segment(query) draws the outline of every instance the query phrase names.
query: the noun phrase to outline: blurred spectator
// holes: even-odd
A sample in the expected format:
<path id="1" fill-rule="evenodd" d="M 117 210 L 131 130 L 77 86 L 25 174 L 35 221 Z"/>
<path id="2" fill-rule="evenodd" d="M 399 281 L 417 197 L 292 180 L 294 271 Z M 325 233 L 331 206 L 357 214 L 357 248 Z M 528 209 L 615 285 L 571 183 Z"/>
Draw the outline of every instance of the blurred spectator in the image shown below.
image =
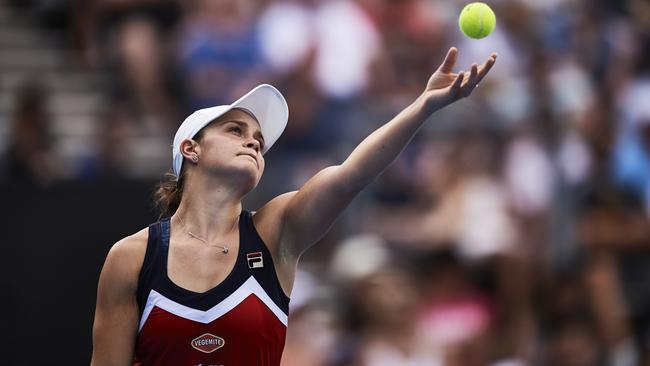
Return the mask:
<path id="1" fill-rule="evenodd" d="M 370 82 L 370 68 L 380 49 L 381 42 L 376 29 L 368 17 L 355 2 L 340 0 L 322 3 L 317 9 L 312 21 L 316 31 L 315 47 L 316 51 L 313 69 L 315 82 L 319 89 L 325 96 L 338 99 L 348 98 L 364 90 Z"/>
<path id="2" fill-rule="evenodd" d="M 426 339 L 431 346 L 441 351 L 444 356 L 444 365 L 457 365 L 486 364 L 492 358 L 495 346 L 490 336 L 495 322 L 495 317 L 493 299 L 476 285 L 469 270 L 461 264 L 451 250 L 437 250 L 419 253 L 420 291 L 423 295 L 423 310 L 418 320 L 421 336 Z"/>
<path id="3" fill-rule="evenodd" d="M 383 39 L 384 47 L 381 60 L 385 65 L 375 76 L 381 79 L 387 78 L 374 86 L 382 86 L 389 89 L 378 92 L 387 94 L 403 103 L 417 93 L 421 92 L 427 77 L 443 55 L 449 40 L 445 28 L 448 24 L 445 20 L 446 9 L 444 2 L 432 2 L 420 0 L 409 0 L 405 1 L 361 1 L 375 21 Z"/>
<path id="4" fill-rule="evenodd" d="M 128 108 L 118 102 L 112 102 L 106 109 L 102 118 L 99 122 L 100 133 L 97 134 L 96 149 L 92 156 L 81 162 L 78 179 L 89 181 L 114 180 L 128 177 L 133 160 L 133 152 L 131 148 L 131 138 L 134 134 L 134 122 Z"/>
<path id="5" fill-rule="evenodd" d="M 341 291 L 339 304 L 344 312 L 342 320 L 342 335 L 338 337 L 340 344 L 336 345 L 335 365 L 395 365 L 442 365 L 441 353 L 426 342 L 427 340 L 418 333 L 416 319 L 419 308 L 419 297 L 412 278 L 395 260 L 394 256 L 380 239 L 371 235 L 362 235 L 348 239 L 337 251 L 332 261 L 332 272 Z"/>
<path id="6" fill-rule="evenodd" d="M 554 175 L 552 163 L 543 145 L 532 131 L 523 131 L 513 138 L 506 151 L 505 176 L 506 182 L 512 197 L 513 206 L 519 215 L 526 216 L 536 216 L 545 214 L 551 205 Z"/>
<path id="7" fill-rule="evenodd" d="M 570 271 L 553 277 L 545 289 L 546 296 L 539 307 L 542 322 L 540 327 L 547 338 L 548 347 L 547 352 L 540 352 L 540 361 L 552 365 L 643 365 L 638 347 L 630 336 L 622 295 L 612 256 L 603 252 L 592 254 L 589 259 Z"/>
<path id="8" fill-rule="evenodd" d="M 259 83 L 269 81 L 265 76 L 265 66 L 261 59 L 257 20 L 260 4 L 250 0 L 197 0 L 185 16 L 179 35 L 177 57 L 179 76 L 184 95 L 184 110 L 188 113 L 198 109 L 221 104 L 231 103 L 243 91 Z"/>
<path id="9" fill-rule="evenodd" d="M 273 72 L 284 75 L 288 75 L 301 68 L 313 52 L 315 33 L 312 22 L 313 10 L 317 3 L 316 1 L 300 0 L 292 1 L 276 1 L 270 2 L 260 15 L 259 24 L 260 38 L 262 55 Z"/>
<path id="10" fill-rule="evenodd" d="M 639 281 L 647 283 L 650 279 L 644 268 L 650 241 L 650 222 L 643 206 L 642 193 L 619 183 L 612 171 L 616 169 L 617 157 L 614 153 L 618 143 L 614 123 L 616 116 L 612 101 L 604 99 L 596 106 L 597 110 L 589 124 L 585 124 L 583 130 L 588 142 L 594 164 L 591 174 L 585 184 L 585 191 L 580 200 L 576 217 L 576 233 L 581 252 L 587 261 L 586 277 L 595 319 L 603 345 L 604 356 L 614 360 L 633 360 L 619 364 L 636 364 L 641 357 L 648 358 L 648 347 L 644 342 L 649 326 L 646 317 L 650 296 L 647 286 L 634 285 Z M 629 261 L 629 257 L 645 259 Z"/>
<path id="11" fill-rule="evenodd" d="M 497 171 L 494 165 L 496 159 L 494 147 L 483 135 L 473 136 L 469 134 L 461 139 L 453 153 L 445 153 L 438 144 L 445 144 L 437 139 L 430 139 L 422 144 L 422 150 L 415 159 L 412 188 L 420 195 L 420 199 L 402 207 L 400 215 L 395 215 L 397 207 L 391 206 L 372 205 L 368 209 L 368 225 L 375 231 L 384 237 L 395 242 L 425 247 L 448 241 L 458 242 L 457 250 L 468 259 L 478 259 L 499 253 L 511 251 L 516 242 L 518 233 L 510 213 L 509 202 L 495 175 Z"/>
<path id="12" fill-rule="evenodd" d="M 621 112 L 618 139 L 615 150 L 615 174 L 620 183 L 634 191 L 644 200 L 646 214 L 650 217 L 650 104 L 646 101 L 650 100 L 650 73 L 633 81 L 621 94 L 619 103 Z"/>
<path id="13" fill-rule="evenodd" d="M 543 334 L 547 333 L 547 352 L 540 352 L 540 363 L 551 365 L 581 366 L 605 364 L 596 321 L 590 308 L 586 289 L 579 275 L 574 274 L 555 278 L 552 281 L 551 287 L 546 289 L 547 297 L 543 298 L 543 314 L 541 326 Z"/>
<path id="14" fill-rule="evenodd" d="M 363 9 L 355 1 L 345 0 L 320 3 L 312 1 L 283 1 L 271 3 L 264 12 L 260 20 L 263 54 L 273 69 L 281 73 L 288 73 L 299 68 L 300 63 L 309 62 L 311 66 L 310 73 L 319 92 L 327 98 L 346 99 L 364 91 L 370 82 L 371 66 L 378 56 L 381 49 L 381 40 L 377 29 Z"/>
<path id="15" fill-rule="evenodd" d="M 117 69 L 119 77 L 114 82 L 114 87 L 131 101 L 139 114 L 143 116 L 145 122 L 152 122 L 148 127 L 153 135 L 162 127 L 165 133 L 172 131 L 172 123 L 176 123 L 177 115 L 169 86 L 173 79 L 168 77 L 168 71 L 172 66 L 169 53 L 169 41 L 175 26 L 179 20 L 180 6 L 175 0 L 94 0 L 89 3 L 82 3 L 73 9 L 80 12 L 76 15 L 80 25 L 80 31 L 87 36 L 87 58 L 91 64 Z"/>
<path id="16" fill-rule="evenodd" d="M 41 84 L 35 81 L 28 81 L 21 87 L 16 95 L 10 125 L 8 148 L 2 163 L 3 169 L 1 180 L 15 184 L 41 186 L 49 184 L 62 177 L 63 173 L 61 163 L 51 145 L 50 128 L 50 118 L 46 107 L 48 99 L 48 94 Z"/>

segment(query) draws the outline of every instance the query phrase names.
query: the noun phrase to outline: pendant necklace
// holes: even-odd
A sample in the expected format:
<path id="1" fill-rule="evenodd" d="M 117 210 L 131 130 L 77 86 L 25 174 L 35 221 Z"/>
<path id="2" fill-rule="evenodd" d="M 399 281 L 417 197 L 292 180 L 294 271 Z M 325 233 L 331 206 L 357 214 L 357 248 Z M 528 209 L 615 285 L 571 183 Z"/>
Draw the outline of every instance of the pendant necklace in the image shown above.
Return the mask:
<path id="1" fill-rule="evenodd" d="M 186 229 L 185 230 L 186 232 L 189 236 L 204 243 L 206 246 L 211 247 L 217 247 L 222 249 L 222 253 L 226 254 L 229 252 L 229 248 L 227 244 L 223 245 L 210 245 L 208 241 L 194 234 L 190 231 Z M 235 221 L 232 228 L 231 229 L 228 233 L 229 234 L 233 231 L 238 221 L 239 220 L 235 220 Z M 183 221 L 179 216 L 178 220 L 181 225 L 185 228 L 186 227 L 186 226 Z"/>

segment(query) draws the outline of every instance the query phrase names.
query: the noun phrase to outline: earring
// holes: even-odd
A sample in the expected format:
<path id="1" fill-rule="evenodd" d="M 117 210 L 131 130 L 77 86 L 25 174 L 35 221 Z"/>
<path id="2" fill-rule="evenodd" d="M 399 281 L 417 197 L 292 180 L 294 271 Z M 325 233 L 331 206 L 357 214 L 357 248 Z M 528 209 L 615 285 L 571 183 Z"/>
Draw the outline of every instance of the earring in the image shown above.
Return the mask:
<path id="1" fill-rule="evenodd" d="M 200 160 L 199 159 L 198 155 L 193 155 L 191 158 L 192 162 L 196 163 Z"/>

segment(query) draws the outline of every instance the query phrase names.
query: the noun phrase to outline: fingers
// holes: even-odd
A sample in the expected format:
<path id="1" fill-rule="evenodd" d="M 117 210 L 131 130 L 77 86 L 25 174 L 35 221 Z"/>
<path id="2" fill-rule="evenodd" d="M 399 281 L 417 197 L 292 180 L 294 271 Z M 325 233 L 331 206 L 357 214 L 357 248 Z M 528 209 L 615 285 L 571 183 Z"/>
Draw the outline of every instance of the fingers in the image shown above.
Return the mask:
<path id="1" fill-rule="evenodd" d="M 472 64 L 468 75 L 464 72 L 460 72 L 455 78 L 449 88 L 449 94 L 453 100 L 468 97 L 487 74 L 496 62 L 497 54 L 493 52 L 490 57 L 480 66 L 475 63 Z M 454 47 L 449 49 L 449 50 L 443 62 L 438 69 L 439 72 L 453 75 L 452 71 L 457 59 L 458 50 Z"/>
<path id="2" fill-rule="evenodd" d="M 444 73 L 451 73 L 456 62 L 458 51 L 455 47 L 451 47 L 447 53 L 447 54 L 442 64 L 440 65 L 439 70 Z"/>
<path id="3" fill-rule="evenodd" d="M 459 95 L 465 74 L 464 72 L 460 72 L 456 77 L 452 84 L 451 83 L 450 90 L 451 94 L 455 97 Z"/>
<path id="4" fill-rule="evenodd" d="M 461 85 L 460 90 L 460 96 L 464 98 L 469 96 L 474 90 L 481 81 L 487 74 L 490 70 L 496 61 L 497 55 L 496 53 L 493 53 L 480 67 L 476 64 L 472 64 L 469 78 Z"/>
<path id="5" fill-rule="evenodd" d="M 496 53 L 492 53 L 490 57 L 486 60 L 480 68 L 478 74 L 478 82 L 476 83 L 480 83 L 481 81 L 490 70 L 495 63 L 497 58 L 497 54 Z"/>
<path id="6" fill-rule="evenodd" d="M 466 97 L 470 95 L 472 91 L 476 88 L 476 84 L 477 85 L 479 80 L 478 77 L 478 65 L 474 63 L 471 67 L 470 75 L 466 82 L 462 84 L 461 89 L 461 95 L 462 97 Z"/>

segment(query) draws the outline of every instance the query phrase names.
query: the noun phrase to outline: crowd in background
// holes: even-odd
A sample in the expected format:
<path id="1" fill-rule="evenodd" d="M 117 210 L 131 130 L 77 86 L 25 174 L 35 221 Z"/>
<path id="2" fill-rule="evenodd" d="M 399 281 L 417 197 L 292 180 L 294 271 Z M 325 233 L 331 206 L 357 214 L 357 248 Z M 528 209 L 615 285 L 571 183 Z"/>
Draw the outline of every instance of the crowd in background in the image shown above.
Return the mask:
<path id="1" fill-rule="evenodd" d="M 130 151 L 138 148 L 139 135 L 162 141 L 150 164 L 163 167 L 144 179 L 160 180 L 170 162 L 171 137 L 183 118 L 196 109 L 231 102 L 258 83 L 272 83 L 285 95 L 291 113 L 286 131 L 267 156 L 267 168 L 260 187 L 249 196 L 247 206 L 254 209 L 276 194 L 297 188 L 321 168 L 340 163 L 365 136 L 391 118 L 418 95 L 450 46 L 459 47 L 458 69 L 483 60 L 494 50 L 500 55 L 496 66 L 471 97 L 435 114 L 394 164 L 357 198 L 329 234 L 305 256 L 293 296 L 284 365 L 559 365 L 650 365 L 650 4 L 645 0 L 489 0 L 497 16 L 497 30 L 483 41 L 470 40 L 459 32 L 456 20 L 464 1 L 422 0 L 111 0 L 5 1 L 15 13 L 31 12 L 41 26 L 63 29 L 67 49 L 78 68 L 109 70 L 112 76 L 104 91 L 109 94 L 92 154 L 80 157 L 73 169 L 63 169 L 48 134 L 47 91 L 31 80 L 15 98 L 5 151 L 0 152 L 0 181 L 42 185 L 63 180 L 93 181 L 129 177 Z"/>

